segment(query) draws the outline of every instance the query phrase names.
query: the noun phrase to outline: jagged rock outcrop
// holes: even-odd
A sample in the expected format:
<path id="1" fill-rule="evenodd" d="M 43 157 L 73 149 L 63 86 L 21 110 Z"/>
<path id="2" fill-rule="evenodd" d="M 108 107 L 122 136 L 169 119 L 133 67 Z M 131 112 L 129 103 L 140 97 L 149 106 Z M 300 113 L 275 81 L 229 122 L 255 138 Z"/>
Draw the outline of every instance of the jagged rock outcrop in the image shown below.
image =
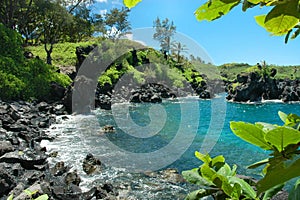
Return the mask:
<path id="1" fill-rule="evenodd" d="M 265 75 L 261 75 L 257 72 L 246 73 L 237 75 L 236 80 L 229 84 L 228 83 L 227 90 L 228 94 L 227 99 L 236 102 L 255 102 L 263 100 L 272 100 L 279 99 L 285 102 L 294 101 L 300 101 L 300 80 L 281 79 L 277 80 L 272 77 L 276 72 L 271 70 L 272 74 L 269 76 Z"/>

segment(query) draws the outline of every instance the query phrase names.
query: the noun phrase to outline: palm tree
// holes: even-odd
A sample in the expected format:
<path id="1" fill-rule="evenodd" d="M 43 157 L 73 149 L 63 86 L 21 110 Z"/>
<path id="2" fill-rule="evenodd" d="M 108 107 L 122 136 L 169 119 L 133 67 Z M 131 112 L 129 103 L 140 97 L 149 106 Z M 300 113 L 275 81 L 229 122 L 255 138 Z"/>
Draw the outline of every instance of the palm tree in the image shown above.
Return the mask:
<path id="1" fill-rule="evenodd" d="M 186 45 L 182 44 L 179 42 L 173 42 L 172 45 L 171 50 L 172 48 L 172 52 L 176 55 L 177 61 L 178 64 L 180 61 L 181 52 L 182 53 L 186 53 L 188 51 L 188 47 L 187 49 Z"/>

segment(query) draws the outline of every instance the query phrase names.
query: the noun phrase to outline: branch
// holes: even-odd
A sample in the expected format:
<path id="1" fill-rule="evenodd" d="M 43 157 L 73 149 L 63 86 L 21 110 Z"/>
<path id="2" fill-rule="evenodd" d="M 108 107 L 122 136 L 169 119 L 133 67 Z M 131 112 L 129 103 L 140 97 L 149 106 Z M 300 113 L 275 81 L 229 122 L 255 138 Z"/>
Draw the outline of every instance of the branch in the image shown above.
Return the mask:
<path id="1" fill-rule="evenodd" d="M 67 12 L 72 13 L 74 9 L 78 6 L 79 6 L 79 4 L 84 0 L 78 0 L 76 4 Z"/>

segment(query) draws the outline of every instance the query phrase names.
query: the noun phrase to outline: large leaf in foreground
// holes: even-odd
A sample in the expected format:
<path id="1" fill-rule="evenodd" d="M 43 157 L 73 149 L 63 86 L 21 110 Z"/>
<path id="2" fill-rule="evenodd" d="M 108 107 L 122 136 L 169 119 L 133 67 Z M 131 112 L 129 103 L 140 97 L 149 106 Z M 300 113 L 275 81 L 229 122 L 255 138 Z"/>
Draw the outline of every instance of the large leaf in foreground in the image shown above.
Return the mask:
<path id="1" fill-rule="evenodd" d="M 264 25 L 268 31 L 275 35 L 283 35 L 288 33 L 293 27 L 299 23 L 300 14 L 298 8 L 298 0 L 291 0 L 286 2 L 288 3 L 276 5 L 267 15 L 265 19 Z"/>
<path id="2" fill-rule="evenodd" d="M 253 124 L 242 122 L 231 122 L 230 125 L 230 127 L 234 134 L 241 138 L 242 139 L 252 144 L 262 148 L 266 150 L 268 150 L 272 149 L 272 145 L 271 147 L 266 141 L 264 137 L 265 137 L 265 132 L 264 132 L 257 126 Z"/>
<path id="3" fill-rule="evenodd" d="M 272 197 L 278 193 L 280 191 L 281 191 L 284 186 L 284 184 L 279 184 L 281 185 L 278 185 L 266 191 L 263 197 L 263 200 L 268 200 L 272 199 Z"/>
<path id="4" fill-rule="evenodd" d="M 213 1 L 209 1 L 204 4 L 195 11 L 195 15 L 197 19 L 197 20 L 201 21 L 204 20 L 211 21 L 216 19 L 226 14 L 234 7 L 239 4 L 240 0 L 211 0 Z"/>
<path id="5" fill-rule="evenodd" d="M 300 142 L 300 131 L 297 130 L 289 127 L 277 127 L 277 128 L 272 130 L 267 133 L 265 137 L 266 141 L 275 146 L 278 151 L 281 152 L 285 149 L 284 148 L 291 144 L 296 144 Z"/>
<path id="6" fill-rule="evenodd" d="M 124 5 L 130 9 L 130 8 L 135 7 L 138 3 L 142 1 L 143 0 L 124 0 L 123 3 L 124 1 Z"/>
<path id="7" fill-rule="evenodd" d="M 279 165 L 278 165 L 271 169 L 273 170 L 268 170 L 267 173 L 264 178 L 260 180 L 257 184 L 258 195 L 259 193 L 260 195 L 263 191 L 264 192 L 277 185 L 284 183 L 289 180 L 296 177 L 300 176 L 300 159 L 299 159 L 293 163 L 293 164 L 286 167 Z"/>

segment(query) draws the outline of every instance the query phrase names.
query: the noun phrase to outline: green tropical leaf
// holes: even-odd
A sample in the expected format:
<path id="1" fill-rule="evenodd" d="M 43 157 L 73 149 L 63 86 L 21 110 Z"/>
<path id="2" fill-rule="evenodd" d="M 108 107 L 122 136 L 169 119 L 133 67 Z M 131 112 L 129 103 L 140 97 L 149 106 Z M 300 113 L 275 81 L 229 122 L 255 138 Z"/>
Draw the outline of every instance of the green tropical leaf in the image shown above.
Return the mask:
<path id="1" fill-rule="evenodd" d="M 254 124 L 257 126 L 265 132 L 269 132 L 269 131 L 274 129 L 278 126 L 276 126 L 272 124 L 262 122 L 258 122 Z"/>
<path id="2" fill-rule="evenodd" d="M 300 179 L 298 179 L 295 184 L 291 191 L 290 191 L 289 195 L 288 200 L 295 200 L 300 199 Z"/>
<path id="3" fill-rule="evenodd" d="M 214 157 L 211 161 L 211 166 L 214 167 L 219 167 L 216 165 L 223 165 L 225 163 L 225 159 L 224 156 L 220 155 L 221 156 Z"/>
<path id="4" fill-rule="evenodd" d="M 226 163 L 217 171 L 217 173 L 222 175 L 225 176 L 230 176 L 232 173 L 230 166 Z"/>
<path id="5" fill-rule="evenodd" d="M 6 199 L 9 200 L 13 200 L 13 194 L 12 194 Z"/>
<path id="6" fill-rule="evenodd" d="M 213 176 L 213 182 L 216 186 L 224 191 L 224 193 L 228 195 L 229 196 L 231 196 L 233 192 L 233 188 L 230 184 L 227 178 L 219 174 L 215 174 L 215 176 Z"/>
<path id="7" fill-rule="evenodd" d="M 262 1 L 260 0 L 249 0 L 247 1 L 253 4 L 258 4 Z"/>
<path id="8" fill-rule="evenodd" d="M 124 5 L 130 9 L 130 8 L 135 7 L 138 3 L 142 1 L 143 0 L 123 0 Z"/>
<path id="9" fill-rule="evenodd" d="M 286 119 L 285 124 L 285 126 L 289 126 L 295 128 L 297 128 L 300 122 L 300 117 L 298 115 L 294 114 L 289 114 Z"/>
<path id="10" fill-rule="evenodd" d="M 213 176 L 217 173 L 212 169 L 210 168 L 208 164 L 203 164 L 200 168 L 201 176 L 208 180 L 209 181 L 213 181 Z"/>
<path id="11" fill-rule="evenodd" d="M 272 146 L 269 145 L 265 139 L 265 132 L 257 126 L 249 123 L 241 122 L 230 122 L 230 127 L 234 134 L 236 135 L 242 139 L 252 144 L 262 148 L 266 150 L 268 150 L 272 149 Z"/>
<path id="12" fill-rule="evenodd" d="M 287 167 L 280 165 L 278 165 L 272 168 L 272 170 L 267 170 L 267 172 L 263 179 L 260 180 L 257 184 L 258 195 L 266 191 L 275 186 L 282 184 L 291 179 L 296 177 L 300 176 L 300 159 L 299 159 Z"/>
<path id="13" fill-rule="evenodd" d="M 266 15 L 258 15 L 260 16 L 255 16 L 256 23 L 260 26 L 266 29 L 264 22 L 265 22 Z"/>
<path id="14" fill-rule="evenodd" d="M 230 195 L 232 199 L 240 199 L 240 198 L 242 191 L 241 185 L 237 183 L 235 183 L 232 189 L 233 189 L 231 195 Z"/>
<path id="15" fill-rule="evenodd" d="M 291 0 L 286 2 L 288 3 L 276 5 L 267 15 L 265 19 L 264 24 L 267 30 L 274 35 L 278 35 L 278 36 L 286 34 L 296 25 L 299 23 L 300 13 L 298 9 L 298 0 Z"/>
<path id="16" fill-rule="evenodd" d="M 44 194 L 40 196 L 35 199 L 36 200 L 48 200 L 49 198 L 47 194 Z"/>
<path id="17" fill-rule="evenodd" d="M 237 165 L 234 164 L 232 168 L 230 176 L 235 176 L 236 175 Z"/>
<path id="18" fill-rule="evenodd" d="M 246 167 L 249 169 L 253 169 L 268 163 L 269 161 L 269 159 L 266 159 L 262 160 L 250 165 L 251 166 Z"/>
<path id="19" fill-rule="evenodd" d="M 268 200 L 272 199 L 272 197 L 278 193 L 280 191 L 281 191 L 284 186 L 284 184 L 279 184 L 281 185 L 278 185 L 266 191 L 263 197 L 263 200 Z"/>
<path id="20" fill-rule="evenodd" d="M 25 193 L 29 196 L 31 197 L 33 194 L 33 192 L 28 189 L 25 189 L 24 192 Z"/>
<path id="21" fill-rule="evenodd" d="M 286 113 L 279 111 L 278 110 L 278 114 L 280 118 L 283 122 L 284 123 L 285 123 L 288 116 Z"/>
<path id="22" fill-rule="evenodd" d="M 197 200 L 202 199 L 200 198 L 213 194 L 208 192 L 210 191 L 204 189 L 200 189 L 195 191 L 194 191 L 190 193 L 186 196 L 185 200 Z"/>
<path id="23" fill-rule="evenodd" d="M 196 157 L 203 162 L 208 164 L 212 161 L 211 157 L 207 154 L 206 155 L 201 153 L 197 151 L 196 150 L 195 155 Z"/>
<path id="24" fill-rule="evenodd" d="M 284 148 L 291 144 L 296 144 L 300 142 L 300 131 L 297 130 L 289 127 L 277 127 L 277 128 L 270 131 L 266 134 L 265 138 L 267 142 L 268 142 L 275 147 L 280 152 L 281 152 L 285 149 Z"/>
<path id="25" fill-rule="evenodd" d="M 240 3 L 240 0 L 213 0 L 207 2 L 198 8 L 194 13 L 197 19 L 197 20 L 201 21 L 204 20 L 211 21 L 216 19 L 226 14 L 234 7 Z"/>
<path id="26" fill-rule="evenodd" d="M 248 183 L 241 179 L 237 177 L 234 176 L 229 178 L 229 182 L 233 184 L 236 183 L 240 185 L 243 191 L 243 194 L 247 197 L 254 199 L 255 199 L 256 196 L 256 192 L 254 190 Z"/>

